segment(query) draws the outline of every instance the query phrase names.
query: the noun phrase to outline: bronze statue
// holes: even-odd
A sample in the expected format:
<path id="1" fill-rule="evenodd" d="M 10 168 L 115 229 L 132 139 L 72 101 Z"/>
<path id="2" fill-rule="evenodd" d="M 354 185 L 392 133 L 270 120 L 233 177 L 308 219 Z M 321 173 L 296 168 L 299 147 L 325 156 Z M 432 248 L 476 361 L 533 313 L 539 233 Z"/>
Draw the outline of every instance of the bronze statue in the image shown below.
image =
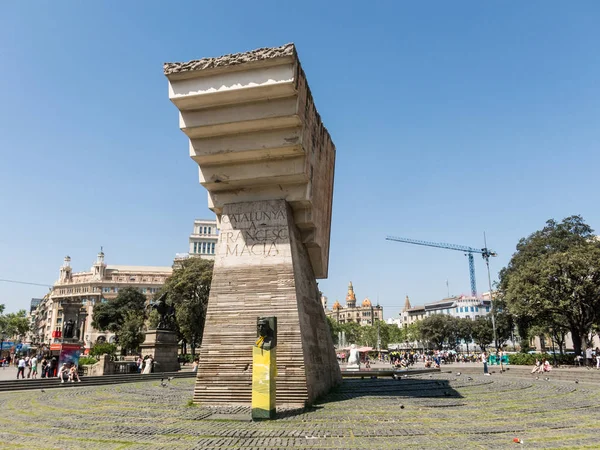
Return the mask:
<path id="1" fill-rule="evenodd" d="M 74 322 L 71 318 L 65 323 L 63 331 L 63 337 L 66 338 L 73 338 L 74 328 Z"/>
<path id="2" fill-rule="evenodd" d="M 258 347 L 265 350 L 269 350 L 275 346 L 277 342 L 274 342 L 274 331 L 271 327 L 269 322 L 269 318 L 263 317 L 257 319 L 257 336 L 258 338 L 255 344 Z"/>
<path id="3" fill-rule="evenodd" d="M 152 309 L 154 309 L 158 312 L 159 316 L 159 322 L 157 326 L 157 329 L 169 330 L 171 327 L 175 317 L 175 309 L 173 305 L 170 305 L 166 303 L 167 293 L 163 293 L 156 301 L 151 304 Z"/>

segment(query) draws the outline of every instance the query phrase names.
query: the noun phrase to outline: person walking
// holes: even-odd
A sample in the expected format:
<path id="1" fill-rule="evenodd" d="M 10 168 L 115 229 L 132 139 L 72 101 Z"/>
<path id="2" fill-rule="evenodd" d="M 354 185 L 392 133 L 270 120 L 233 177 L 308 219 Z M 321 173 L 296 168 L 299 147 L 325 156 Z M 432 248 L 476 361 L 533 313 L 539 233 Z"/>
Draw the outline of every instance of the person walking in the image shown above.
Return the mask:
<path id="1" fill-rule="evenodd" d="M 31 365 L 30 358 L 27 356 L 25 359 L 26 366 L 27 370 L 27 376 L 25 376 L 29 379 L 31 376 L 31 372 L 32 370 Z"/>
<path id="2" fill-rule="evenodd" d="M 596 367 L 599 371 L 600 369 L 600 348 L 598 347 L 597 346 L 595 351 L 596 361 Z"/>
<path id="3" fill-rule="evenodd" d="M 38 363 L 37 356 L 34 355 L 31 359 L 30 361 L 30 365 L 31 369 L 30 372 L 32 380 L 37 378 L 38 368 Z M 29 374 L 28 377 L 29 379 Z"/>
<path id="4" fill-rule="evenodd" d="M 488 376 L 490 375 L 488 371 L 487 353 L 485 351 L 481 354 L 481 358 L 483 363 L 484 371 L 484 375 Z"/>
<path id="5" fill-rule="evenodd" d="M 26 366 L 26 362 L 24 358 L 22 357 L 18 360 L 17 365 L 18 370 L 17 373 L 17 379 L 19 379 L 19 375 L 21 375 L 21 378 L 24 379 L 25 377 L 24 371 Z"/>

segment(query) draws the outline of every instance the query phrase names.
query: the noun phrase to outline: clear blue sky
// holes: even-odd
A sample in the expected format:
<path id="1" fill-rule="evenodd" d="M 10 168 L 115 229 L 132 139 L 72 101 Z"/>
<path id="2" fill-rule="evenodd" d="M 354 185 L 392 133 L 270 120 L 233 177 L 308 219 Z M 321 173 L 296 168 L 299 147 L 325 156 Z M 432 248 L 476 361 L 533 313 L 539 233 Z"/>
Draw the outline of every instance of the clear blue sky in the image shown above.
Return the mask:
<path id="1" fill-rule="evenodd" d="M 88 270 L 102 244 L 109 264 L 170 265 L 176 252 L 185 252 L 194 217 L 210 217 L 205 190 L 199 185 L 196 165 L 188 156 L 187 139 L 178 128 L 177 109 L 169 102 L 162 64 L 295 42 L 318 108 L 336 144 L 337 158 L 329 279 L 319 283 L 331 302 L 344 299 L 348 281 L 352 280 L 359 300 L 367 296 L 383 305 L 386 318 L 399 313 L 407 293 L 415 305 L 445 297 L 447 278 L 452 294 L 469 293 L 468 263 L 462 253 L 384 241 L 387 234 L 480 247 L 486 230 L 489 246 L 500 254 L 492 263 L 493 278 L 508 261 L 518 239 L 543 226 L 546 220 L 580 213 L 594 229 L 600 229 L 599 193 L 600 141 L 600 3 L 595 1 L 461 2 L 374 2 L 367 8 L 363 2 L 240 2 L 65 1 L 59 2 L 3 2 L 0 12 L 0 278 L 53 284 L 64 256 L 70 254 L 75 271 Z M 27 306 L 31 297 L 43 296 L 46 289 L 0 282 L 0 301 L 11 311 Z M 479 257 L 476 263 L 479 290 L 486 290 L 485 266 Z"/>

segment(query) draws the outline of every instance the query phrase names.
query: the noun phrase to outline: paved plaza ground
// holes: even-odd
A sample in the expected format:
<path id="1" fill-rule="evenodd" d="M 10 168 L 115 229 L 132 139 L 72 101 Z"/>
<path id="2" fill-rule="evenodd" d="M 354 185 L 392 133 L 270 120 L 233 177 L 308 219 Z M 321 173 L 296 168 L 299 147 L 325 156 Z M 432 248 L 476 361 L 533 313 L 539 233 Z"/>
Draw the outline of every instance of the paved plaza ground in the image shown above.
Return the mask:
<path id="1" fill-rule="evenodd" d="M 343 385 L 310 409 L 279 411 L 277 421 L 249 422 L 249 408 L 212 409 L 201 406 L 189 406 L 194 381 L 190 379 L 173 380 L 164 388 L 156 381 L 101 387 L 74 386 L 64 389 L 0 393 L 1 419 L 0 448 L 89 449 L 196 449 L 229 448 L 275 449 L 308 448 L 314 449 L 483 448 L 600 448 L 600 384 L 537 380 L 495 374 L 491 376 L 441 373 L 399 379 L 367 379 L 345 380 Z M 523 439 L 523 444 L 512 443 L 514 438 Z"/>

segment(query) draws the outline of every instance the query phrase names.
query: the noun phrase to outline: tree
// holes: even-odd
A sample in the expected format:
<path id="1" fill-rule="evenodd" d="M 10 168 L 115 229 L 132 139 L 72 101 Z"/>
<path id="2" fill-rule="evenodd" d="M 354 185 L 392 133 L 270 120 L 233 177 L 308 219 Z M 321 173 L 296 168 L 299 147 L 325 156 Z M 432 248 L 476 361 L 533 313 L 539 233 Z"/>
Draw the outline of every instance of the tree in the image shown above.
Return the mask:
<path id="1" fill-rule="evenodd" d="M 558 223 L 550 219 L 544 228 L 519 241 L 516 252 L 507 266 L 500 273 L 500 292 L 509 312 L 518 319 L 516 323 L 532 325 L 543 323 L 547 317 L 567 325 L 571 333 L 575 352 L 580 355 L 583 343 L 592 329 L 593 325 L 600 322 L 600 243 L 593 235 L 593 231 L 580 216 L 571 216 Z"/>
<path id="2" fill-rule="evenodd" d="M 457 329 L 454 317 L 444 314 L 434 314 L 427 317 L 421 321 L 420 328 L 423 340 L 431 342 L 435 347 L 441 350 L 445 344 L 451 343 L 453 347 L 456 341 L 456 329 Z"/>
<path id="3" fill-rule="evenodd" d="M 30 329 L 30 324 L 27 318 L 27 314 L 25 310 L 20 310 L 16 313 L 10 313 L 2 316 L 2 320 L 3 332 L 7 337 L 16 337 L 22 339 L 25 335 Z M 4 308 L 4 305 L 1 306 Z"/>
<path id="4" fill-rule="evenodd" d="M 126 351 L 137 352 L 144 341 L 144 333 L 142 332 L 144 324 L 144 316 L 134 311 L 128 311 L 126 314 L 123 322 L 117 334 L 118 342 L 122 349 Z"/>
<path id="5" fill-rule="evenodd" d="M 492 323 L 490 315 L 477 317 L 473 322 L 472 329 L 472 336 L 474 341 L 481 349 L 481 350 L 485 351 L 488 345 L 493 342 L 493 330 Z"/>
<path id="6" fill-rule="evenodd" d="M 458 318 L 457 323 L 457 340 L 463 340 L 466 344 L 468 353 L 469 349 L 469 344 L 473 339 L 473 321 L 469 318 Z"/>
<path id="7" fill-rule="evenodd" d="M 128 350 L 138 350 L 140 342 L 136 344 L 142 333 L 143 324 L 146 317 L 146 297 L 136 289 L 132 287 L 128 287 L 120 290 L 116 298 L 107 302 L 98 304 L 94 308 L 92 319 L 92 326 L 100 330 L 107 330 L 116 334 L 116 339 L 124 353 Z"/>
<path id="8" fill-rule="evenodd" d="M 199 258 L 190 258 L 182 262 L 180 267 L 174 270 L 173 274 L 167 279 L 159 294 L 166 293 L 169 302 L 175 306 L 177 331 L 182 339 L 191 346 L 191 353 L 195 356 L 195 349 L 201 345 L 205 322 L 214 262 Z"/>

